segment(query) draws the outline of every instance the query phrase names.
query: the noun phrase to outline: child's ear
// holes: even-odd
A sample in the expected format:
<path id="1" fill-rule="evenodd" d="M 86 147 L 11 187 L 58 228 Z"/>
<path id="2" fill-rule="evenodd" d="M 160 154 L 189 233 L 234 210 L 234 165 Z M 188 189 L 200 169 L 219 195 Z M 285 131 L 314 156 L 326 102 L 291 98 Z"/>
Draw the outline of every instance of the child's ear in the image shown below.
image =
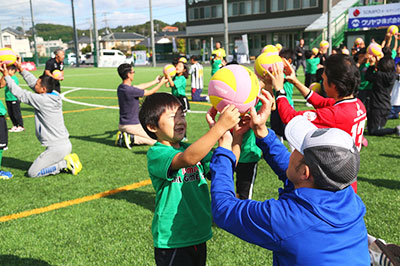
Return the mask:
<path id="1" fill-rule="evenodd" d="M 148 125 L 146 126 L 149 131 L 153 133 L 156 133 L 158 128 L 156 126 L 152 125 Z"/>
<path id="2" fill-rule="evenodd" d="M 45 93 L 47 93 L 47 88 L 45 87 L 41 87 L 39 92 L 40 94 Z"/>

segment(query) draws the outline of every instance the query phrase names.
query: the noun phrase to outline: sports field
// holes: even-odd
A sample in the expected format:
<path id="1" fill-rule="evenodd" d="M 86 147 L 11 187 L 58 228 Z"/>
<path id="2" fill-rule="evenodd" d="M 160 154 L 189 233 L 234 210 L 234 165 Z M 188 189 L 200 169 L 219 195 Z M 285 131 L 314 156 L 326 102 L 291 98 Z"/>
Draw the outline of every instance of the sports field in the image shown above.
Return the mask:
<path id="1" fill-rule="evenodd" d="M 148 177 L 146 157 L 147 146 L 136 146 L 131 150 L 113 146 L 118 126 L 118 105 L 116 89 L 120 82 L 116 69 L 66 68 L 65 79 L 61 84 L 62 91 L 67 99 L 63 104 L 65 124 L 68 129 L 74 152 L 78 154 L 84 169 L 76 176 L 65 174 L 32 179 L 25 176 L 32 161 L 44 150 L 35 136 L 33 109 L 29 106 L 21 104 L 26 131 L 19 133 L 9 133 L 9 149 L 3 153 L 2 169 L 14 173 L 14 178 L 0 182 L 0 265 L 154 265 L 151 229 L 155 194 Z M 358 191 L 367 208 L 365 219 L 368 231 L 372 235 L 400 245 L 400 138 L 393 135 L 384 137 L 367 137 L 370 146 L 361 150 L 361 167 L 358 179 Z M 208 243 L 207 265 L 272 265 L 272 252 L 244 242 L 213 225 L 214 236 Z M 263 160 L 259 167 L 253 198 L 260 201 L 278 196 L 277 190 L 281 183 Z M 208 129 L 204 113 L 210 106 L 205 103 L 191 103 L 192 112 L 187 114 L 189 143 L 195 141 Z M 161 68 L 137 67 L 134 84 L 150 81 L 162 72 Z M 205 67 L 205 85 L 210 80 L 210 68 Z M 399 124 L 399 120 L 389 120 L 387 126 L 393 127 Z M 298 101 L 296 108 L 301 110 L 307 107 Z M 40 69 L 33 73 L 38 77 L 44 70 Z M 4 94 L 0 93 L 1 98 L 4 103 Z M 160 91 L 170 91 L 164 87 Z M 24 84 L 20 75 L 20 83 Z M 12 126 L 8 119 L 8 127 Z M 25 84 L 22 88 L 29 89 Z M 297 92 L 296 98 L 301 98 Z"/>

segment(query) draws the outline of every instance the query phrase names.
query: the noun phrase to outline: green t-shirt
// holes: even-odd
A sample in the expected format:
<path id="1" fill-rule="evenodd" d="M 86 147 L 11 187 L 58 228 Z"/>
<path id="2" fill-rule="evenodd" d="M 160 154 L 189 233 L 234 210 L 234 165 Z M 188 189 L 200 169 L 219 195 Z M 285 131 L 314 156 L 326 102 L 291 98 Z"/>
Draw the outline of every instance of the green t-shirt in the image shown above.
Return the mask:
<path id="1" fill-rule="evenodd" d="M 211 76 L 212 76 L 220 69 L 222 62 L 222 60 L 219 60 L 217 59 L 213 61 L 212 65 Z"/>
<path id="2" fill-rule="evenodd" d="M 170 88 L 172 88 L 172 94 L 177 97 L 183 97 L 186 95 L 185 92 L 186 87 L 187 83 L 187 82 L 186 78 L 182 75 L 180 76 L 175 76 L 173 82 L 174 82 L 174 86 Z"/>
<path id="3" fill-rule="evenodd" d="M 306 73 L 312 74 L 316 74 L 318 65 L 320 62 L 320 58 L 318 57 L 317 57 L 310 59 L 306 59 Z"/>
<path id="4" fill-rule="evenodd" d="M 361 81 L 360 83 L 359 90 L 371 90 L 372 88 L 372 83 L 371 83 L 365 79 L 366 72 L 370 65 L 369 63 L 364 63 L 360 65 L 359 69 L 360 73 L 360 77 Z"/>
<path id="5" fill-rule="evenodd" d="M 249 131 L 244 134 L 241 147 L 241 151 L 239 161 L 241 163 L 248 163 L 257 162 L 261 159 L 262 153 L 261 149 L 256 145 L 256 138 L 254 132 L 250 129 Z M 263 103 L 259 100 L 255 107 L 257 111 L 261 108 L 262 104 Z"/>
<path id="6" fill-rule="evenodd" d="M 5 86 L 5 100 L 8 101 L 16 101 L 18 100 L 10 91 L 8 87 L 9 86 Z M 16 75 L 14 75 L 10 77 L 15 81 L 15 82 L 18 86 L 19 85 L 19 81 Z"/>
<path id="7" fill-rule="evenodd" d="M 205 175 L 209 173 L 209 166 L 212 155 L 211 152 L 200 162 L 195 165 L 175 171 L 170 171 L 170 167 L 172 160 L 177 153 L 185 151 L 189 144 L 181 142 L 179 149 L 156 142 L 149 150 L 147 154 L 148 165 L 148 169 L 153 186 L 156 192 L 155 207 L 154 215 L 152 225 L 152 231 L 154 247 L 161 248 L 177 248 L 195 245 L 205 242 L 212 237 L 211 222 L 212 224 L 211 205 L 209 191 Z"/>

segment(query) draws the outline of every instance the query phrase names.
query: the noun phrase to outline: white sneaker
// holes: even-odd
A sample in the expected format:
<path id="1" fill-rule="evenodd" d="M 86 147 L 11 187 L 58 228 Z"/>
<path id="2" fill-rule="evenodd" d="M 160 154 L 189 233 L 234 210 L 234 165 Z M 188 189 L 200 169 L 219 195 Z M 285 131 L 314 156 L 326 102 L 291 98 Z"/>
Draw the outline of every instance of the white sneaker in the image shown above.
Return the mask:
<path id="1" fill-rule="evenodd" d="M 19 126 L 19 127 L 16 128 L 14 132 L 20 132 L 24 131 L 24 127 Z"/>
<path id="2" fill-rule="evenodd" d="M 15 130 L 19 129 L 15 126 L 13 126 L 10 130 L 9 128 L 9 132 L 18 132 Z"/>

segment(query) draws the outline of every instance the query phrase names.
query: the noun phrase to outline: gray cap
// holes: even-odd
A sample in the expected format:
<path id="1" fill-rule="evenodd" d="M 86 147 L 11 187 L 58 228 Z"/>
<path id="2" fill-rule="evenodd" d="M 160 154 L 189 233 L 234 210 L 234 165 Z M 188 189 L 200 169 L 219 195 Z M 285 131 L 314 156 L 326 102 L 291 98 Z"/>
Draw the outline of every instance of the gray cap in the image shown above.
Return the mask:
<path id="1" fill-rule="evenodd" d="M 288 124 L 285 129 L 285 135 L 289 143 L 297 150 L 304 155 L 305 162 L 314 178 L 314 183 L 318 188 L 328 190 L 335 191 L 343 189 L 349 186 L 356 180 L 360 164 L 360 158 L 359 153 L 350 135 L 344 131 L 336 128 L 318 128 L 309 121 L 303 116 L 295 116 Z"/>

